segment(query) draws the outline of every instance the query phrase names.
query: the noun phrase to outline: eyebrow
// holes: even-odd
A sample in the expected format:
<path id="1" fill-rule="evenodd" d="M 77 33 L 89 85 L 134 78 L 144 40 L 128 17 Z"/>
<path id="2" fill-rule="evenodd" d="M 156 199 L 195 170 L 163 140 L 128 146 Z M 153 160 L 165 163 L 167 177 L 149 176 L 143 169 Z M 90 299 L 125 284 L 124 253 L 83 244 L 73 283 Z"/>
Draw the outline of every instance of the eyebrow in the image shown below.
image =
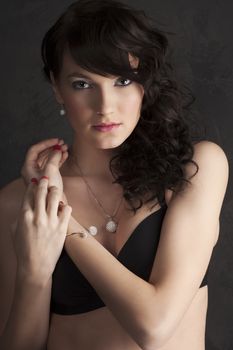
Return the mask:
<path id="1" fill-rule="evenodd" d="M 92 78 L 85 75 L 80 72 L 73 72 L 71 73 L 68 75 L 67 74 L 68 79 L 70 77 L 81 77 L 89 79 L 90 79 Z"/>
<path id="2" fill-rule="evenodd" d="M 74 77 L 80 77 L 85 78 L 91 80 L 93 79 L 89 76 L 86 76 L 86 75 L 80 72 L 76 71 L 74 72 L 73 72 L 67 75 L 67 78 Z M 115 75 L 114 78 L 111 79 L 115 79 Z"/>

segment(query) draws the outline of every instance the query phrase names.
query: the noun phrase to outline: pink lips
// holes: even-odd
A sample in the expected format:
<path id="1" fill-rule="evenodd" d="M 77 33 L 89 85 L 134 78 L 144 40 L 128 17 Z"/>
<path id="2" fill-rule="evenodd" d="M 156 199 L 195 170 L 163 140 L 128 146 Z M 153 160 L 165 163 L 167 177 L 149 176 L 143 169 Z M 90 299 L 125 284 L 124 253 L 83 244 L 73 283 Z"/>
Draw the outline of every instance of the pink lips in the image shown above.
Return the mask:
<path id="1" fill-rule="evenodd" d="M 118 125 L 120 124 L 114 123 L 108 123 L 110 124 L 104 123 L 99 124 L 94 126 L 99 126 L 97 127 L 102 126 L 100 127 L 104 126 L 103 127 L 107 126 Z"/>
<path id="2" fill-rule="evenodd" d="M 95 129 L 99 131 L 105 132 L 108 131 L 112 131 L 110 130 L 115 129 L 119 127 L 121 125 L 119 124 L 102 124 L 94 126 Z"/>

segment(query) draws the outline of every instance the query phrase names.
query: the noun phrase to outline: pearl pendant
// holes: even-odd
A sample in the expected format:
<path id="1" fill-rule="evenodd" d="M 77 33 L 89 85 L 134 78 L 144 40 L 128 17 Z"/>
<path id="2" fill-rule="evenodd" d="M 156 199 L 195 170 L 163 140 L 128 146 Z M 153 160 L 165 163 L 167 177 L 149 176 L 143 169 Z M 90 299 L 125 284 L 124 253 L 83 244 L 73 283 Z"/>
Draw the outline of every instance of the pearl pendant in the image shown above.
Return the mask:
<path id="1" fill-rule="evenodd" d="M 95 236 L 97 234 L 98 230 L 96 226 L 90 226 L 89 229 L 89 233 L 93 236 Z"/>
<path id="2" fill-rule="evenodd" d="M 109 220 L 106 225 L 106 230 L 109 232 L 115 233 L 117 229 L 117 223 L 114 221 L 113 220 Z"/>
<path id="3" fill-rule="evenodd" d="M 66 114 L 66 111 L 63 109 L 60 110 L 60 115 L 63 116 Z"/>

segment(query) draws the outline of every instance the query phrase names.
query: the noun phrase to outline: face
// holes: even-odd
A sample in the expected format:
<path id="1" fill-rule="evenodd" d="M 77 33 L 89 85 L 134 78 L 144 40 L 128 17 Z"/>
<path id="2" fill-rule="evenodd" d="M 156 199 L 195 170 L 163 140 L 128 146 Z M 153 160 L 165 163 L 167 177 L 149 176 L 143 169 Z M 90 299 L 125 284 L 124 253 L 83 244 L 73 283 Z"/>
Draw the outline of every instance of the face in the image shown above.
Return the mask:
<path id="1" fill-rule="evenodd" d="M 64 104 L 68 120 L 78 139 L 90 143 L 95 147 L 102 149 L 108 149 L 117 147 L 128 138 L 137 124 L 139 119 L 142 100 L 144 92 L 142 85 L 120 76 L 103 77 L 85 70 L 78 66 L 72 58 L 69 52 L 65 52 L 63 60 L 63 66 L 59 77 L 59 81 L 55 81 L 52 75 L 53 88 L 58 103 Z M 138 60 L 129 55 L 129 60 L 132 67 L 138 67 Z M 96 126 L 102 124 L 116 124 L 119 126 L 104 128 L 97 128 Z"/>

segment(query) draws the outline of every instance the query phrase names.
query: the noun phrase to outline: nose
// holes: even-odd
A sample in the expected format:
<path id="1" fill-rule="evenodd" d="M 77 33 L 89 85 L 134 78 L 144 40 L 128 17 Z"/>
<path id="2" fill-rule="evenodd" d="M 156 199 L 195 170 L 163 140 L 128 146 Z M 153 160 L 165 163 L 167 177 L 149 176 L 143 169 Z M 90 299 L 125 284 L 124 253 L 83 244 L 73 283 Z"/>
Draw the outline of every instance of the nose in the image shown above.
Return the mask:
<path id="1" fill-rule="evenodd" d="M 108 113 L 102 112 L 97 112 L 97 115 L 104 116 L 106 115 L 110 115 L 114 112 L 106 112 Z"/>
<path id="2" fill-rule="evenodd" d="M 110 92 L 108 87 L 106 86 L 105 88 L 99 89 L 99 91 L 97 94 L 97 99 L 96 108 L 98 112 L 96 113 L 99 115 L 107 115 L 112 114 L 114 109 L 113 106 L 113 97 L 114 99 L 113 93 Z"/>

